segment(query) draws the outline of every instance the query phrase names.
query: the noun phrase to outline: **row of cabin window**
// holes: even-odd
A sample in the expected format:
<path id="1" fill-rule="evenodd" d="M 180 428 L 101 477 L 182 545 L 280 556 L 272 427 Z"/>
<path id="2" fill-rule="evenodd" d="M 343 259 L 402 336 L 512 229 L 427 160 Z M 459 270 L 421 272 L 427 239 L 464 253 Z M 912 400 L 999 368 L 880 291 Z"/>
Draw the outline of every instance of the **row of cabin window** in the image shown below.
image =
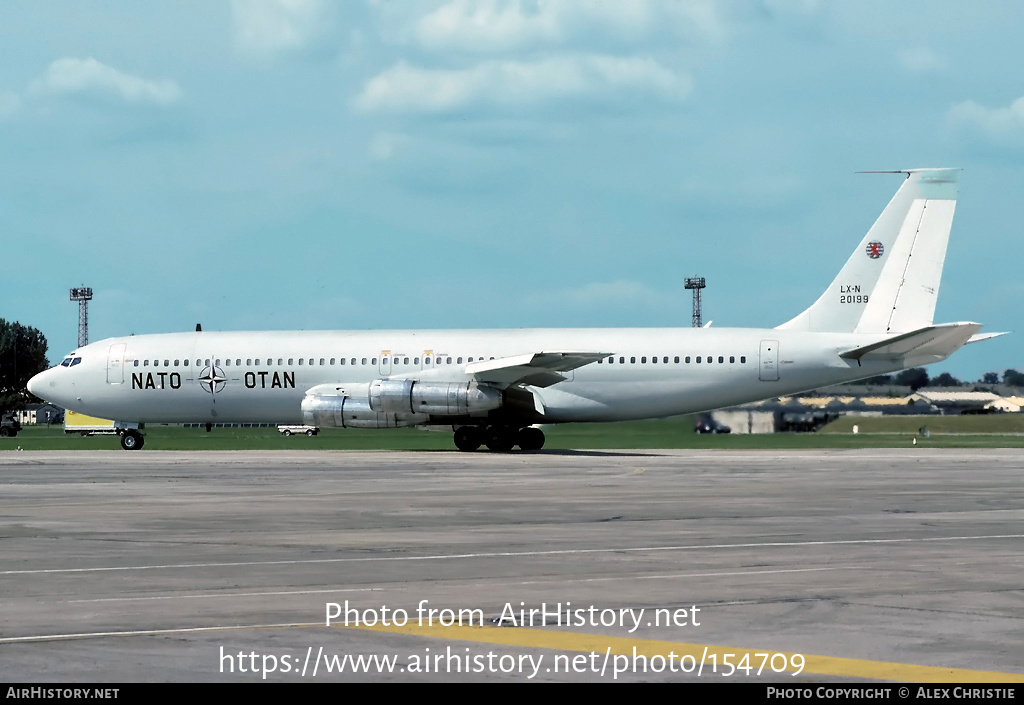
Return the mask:
<path id="1" fill-rule="evenodd" d="M 681 356 L 674 356 L 673 360 L 675 364 L 679 364 L 681 360 L 686 364 L 691 364 L 691 356 L 679 357 Z M 695 356 L 695 363 L 700 364 L 703 360 L 710 364 L 714 362 L 714 356 L 708 356 L 704 359 L 703 356 Z M 614 355 L 605 361 L 603 358 L 598 360 L 599 364 L 606 362 L 613 365 L 616 361 Z M 650 360 L 651 364 L 657 364 L 660 359 L 656 356 L 652 356 Z M 626 364 L 626 359 L 623 355 L 618 358 L 618 364 Z M 649 361 L 645 355 L 640 358 L 640 364 L 645 364 Z M 736 356 L 728 356 L 729 363 L 734 364 L 736 361 Z M 637 358 L 633 356 L 629 358 L 630 364 L 637 364 Z M 669 358 L 667 355 L 662 358 L 662 364 L 669 364 Z M 725 356 L 718 356 L 717 360 L 720 364 L 725 362 Z M 741 364 L 746 364 L 746 356 L 740 356 L 739 360 Z"/>
<path id="2" fill-rule="evenodd" d="M 339 364 L 362 365 L 377 365 L 377 357 L 369 358 L 363 358 L 330 358 L 328 363 L 327 358 L 320 358 L 318 363 L 322 366 Z M 411 364 L 420 365 L 420 357 L 394 358 L 393 363 L 406 365 Z M 438 357 L 434 358 L 434 364 L 453 364 L 453 357 Z M 297 363 L 301 367 L 307 364 L 311 366 L 315 365 L 316 359 L 312 358 L 298 358 Z M 229 359 L 223 360 L 224 366 L 242 366 L 242 358 L 233 360 Z M 174 367 L 182 366 L 186 367 L 190 366 L 190 360 L 183 360 L 176 359 L 172 361 Z M 260 366 L 262 360 L 258 358 L 254 360 L 250 358 L 245 360 L 245 366 Z M 150 360 L 134 360 L 134 367 L 150 367 Z M 195 366 L 210 366 L 211 359 L 196 359 Z M 171 360 L 165 359 L 161 364 L 165 367 L 173 366 Z M 288 358 L 286 364 L 293 367 L 296 363 L 294 358 Z M 274 359 L 269 358 L 265 361 L 266 366 L 274 366 Z M 285 366 L 285 358 L 278 358 L 276 365 Z M 160 360 L 152 360 L 152 367 L 161 367 Z M 424 364 L 431 365 L 432 357 L 424 357 Z M 476 359 L 483 361 L 484 357 L 475 358 L 470 356 L 467 361 L 472 362 Z M 222 359 L 215 359 L 213 363 L 219 367 L 222 363 Z M 456 364 L 462 364 L 463 358 L 459 357 L 455 359 Z M 382 358 L 382 364 L 388 364 L 389 358 Z"/>
<path id="3" fill-rule="evenodd" d="M 357 364 L 357 358 L 330 358 L 328 363 L 327 358 L 319 358 L 320 366 L 338 364 L 343 365 L 349 364 L 354 365 L 377 365 L 377 358 L 360 358 Z M 698 364 L 705 362 L 709 364 L 714 362 L 714 356 L 696 356 L 694 361 Z M 673 362 L 678 365 L 681 361 L 685 364 L 691 364 L 691 356 L 674 356 Z M 434 359 L 434 364 L 453 364 L 453 357 L 438 357 Z M 261 366 L 261 359 L 245 359 L 245 366 Z M 134 360 L 134 367 L 146 367 L 150 366 L 150 360 Z M 403 357 L 399 363 L 399 357 L 393 360 L 394 364 L 410 365 L 410 357 Z M 191 365 L 189 360 L 181 361 L 177 359 L 172 362 L 174 367 Z M 210 366 L 210 359 L 196 359 L 196 366 Z M 616 361 L 612 355 L 607 360 L 599 359 L 598 364 L 606 362 L 613 365 Z M 302 367 L 307 364 L 307 359 L 299 358 L 297 364 Z M 285 358 L 277 358 L 277 366 L 285 366 Z M 161 367 L 161 360 L 152 360 L 152 367 Z M 657 356 L 651 356 L 650 364 L 657 364 L 659 360 Z M 287 358 L 287 365 L 295 366 L 295 358 Z M 618 364 L 626 364 L 626 359 L 623 355 L 618 358 Z M 640 359 L 640 364 L 648 364 L 648 358 L 643 355 Z M 232 360 L 227 358 L 223 362 L 224 366 L 232 366 Z M 162 361 L 164 367 L 172 366 L 171 361 L 166 359 Z M 637 364 L 637 358 L 632 355 L 629 359 L 630 364 Z M 242 366 L 242 359 L 238 358 L 234 361 L 234 366 Z M 718 356 L 717 361 L 722 365 L 725 361 L 725 356 Z M 308 365 L 313 367 L 316 358 L 308 358 Z M 729 356 L 729 363 L 733 365 L 736 361 L 736 356 Z M 266 359 L 266 366 L 274 366 L 273 359 Z M 669 358 L 665 355 L 662 359 L 662 364 L 669 364 Z M 746 364 L 746 356 L 740 356 L 739 360 L 741 364 Z M 419 365 L 419 357 L 414 357 L 411 364 Z M 423 359 L 426 365 L 431 365 L 431 358 L 427 357 Z M 455 359 L 456 364 L 462 364 L 463 358 L 459 357 Z M 215 359 L 214 363 L 219 367 L 222 363 L 221 359 Z M 382 358 L 382 364 L 388 364 L 388 358 Z M 473 362 L 475 358 L 469 357 L 467 362 Z M 485 359 L 481 356 L 479 360 Z"/>

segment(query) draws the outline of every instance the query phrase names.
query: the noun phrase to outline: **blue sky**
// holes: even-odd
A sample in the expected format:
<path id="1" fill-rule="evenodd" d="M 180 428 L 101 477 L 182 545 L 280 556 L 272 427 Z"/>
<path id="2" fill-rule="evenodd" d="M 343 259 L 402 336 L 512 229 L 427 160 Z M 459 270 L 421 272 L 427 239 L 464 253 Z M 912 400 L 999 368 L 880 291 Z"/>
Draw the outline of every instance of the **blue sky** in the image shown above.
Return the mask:
<path id="1" fill-rule="evenodd" d="M 1018 3 L 753 1 L 461 0 L 268 0 L 80 3 L 6 0 L 0 6 L 0 263 L 0 316 L 42 329 L 54 360 L 77 345 L 77 307 L 67 300 L 71 286 L 93 287 L 89 337 L 193 330 L 354 329 L 689 325 L 690 299 L 682 279 L 698 273 L 708 278 L 704 316 L 718 326 L 772 327 L 815 301 L 899 185 L 900 176 L 854 174 L 861 170 L 957 165 L 965 170 L 935 319 L 982 321 L 988 331 L 1024 331 L 1024 285 L 1018 212 L 1024 185 L 1024 7 Z M 1020 333 L 968 347 L 930 370 L 968 378 L 1024 364 Z"/>

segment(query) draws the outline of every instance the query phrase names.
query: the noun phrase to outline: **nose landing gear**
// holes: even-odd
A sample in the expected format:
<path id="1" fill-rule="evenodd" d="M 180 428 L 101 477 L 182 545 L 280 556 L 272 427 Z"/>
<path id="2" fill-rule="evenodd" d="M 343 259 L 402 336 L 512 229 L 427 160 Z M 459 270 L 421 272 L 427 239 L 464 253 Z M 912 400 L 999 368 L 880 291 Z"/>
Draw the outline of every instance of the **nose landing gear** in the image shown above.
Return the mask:
<path id="1" fill-rule="evenodd" d="M 138 430 L 132 429 L 126 429 L 120 433 L 120 441 L 122 449 L 127 450 L 141 450 L 144 445 L 144 437 Z"/>

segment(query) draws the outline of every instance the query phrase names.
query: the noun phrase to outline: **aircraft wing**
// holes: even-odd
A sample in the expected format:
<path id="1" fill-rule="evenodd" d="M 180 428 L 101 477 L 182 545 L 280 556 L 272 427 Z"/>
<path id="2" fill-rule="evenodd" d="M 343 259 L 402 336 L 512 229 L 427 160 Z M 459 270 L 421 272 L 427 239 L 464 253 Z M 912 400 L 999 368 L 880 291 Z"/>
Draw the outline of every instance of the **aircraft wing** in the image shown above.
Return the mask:
<path id="1" fill-rule="evenodd" d="M 877 342 L 840 353 L 841 358 L 860 361 L 864 359 L 875 360 L 896 360 L 909 356 L 918 356 L 935 355 L 944 358 L 971 340 L 983 325 L 975 323 L 961 322 L 929 326 L 906 333 L 886 338 Z"/>
<path id="2" fill-rule="evenodd" d="M 538 352 L 470 363 L 465 366 L 465 372 L 479 382 L 486 382 L 503 387 L 519 384 L 525 384 L 541 387 L 551 386 L 566 379 L 562 372 L 567 372 L 594 362 L 612 354 L 604 352 Z"/>

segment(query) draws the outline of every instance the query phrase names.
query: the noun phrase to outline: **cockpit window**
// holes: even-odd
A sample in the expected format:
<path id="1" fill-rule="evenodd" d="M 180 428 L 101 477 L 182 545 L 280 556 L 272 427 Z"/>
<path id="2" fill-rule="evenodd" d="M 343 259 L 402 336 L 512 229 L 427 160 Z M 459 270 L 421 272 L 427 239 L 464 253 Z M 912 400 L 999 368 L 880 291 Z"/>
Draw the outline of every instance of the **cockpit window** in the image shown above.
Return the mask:
<path id="1" fill-rule="evenodd" d="M 71 364 L 72 358 L 68 357 L 64 358 L 60 364 L 60 366 L 67 367 Z"/>
<path id="2" fill-rule="evenodd" d="M 71 360 L 70 365 L 71 366 L 75 366 L 81 363 L 82 359 L 81 357 L 76 357 Z"/>

